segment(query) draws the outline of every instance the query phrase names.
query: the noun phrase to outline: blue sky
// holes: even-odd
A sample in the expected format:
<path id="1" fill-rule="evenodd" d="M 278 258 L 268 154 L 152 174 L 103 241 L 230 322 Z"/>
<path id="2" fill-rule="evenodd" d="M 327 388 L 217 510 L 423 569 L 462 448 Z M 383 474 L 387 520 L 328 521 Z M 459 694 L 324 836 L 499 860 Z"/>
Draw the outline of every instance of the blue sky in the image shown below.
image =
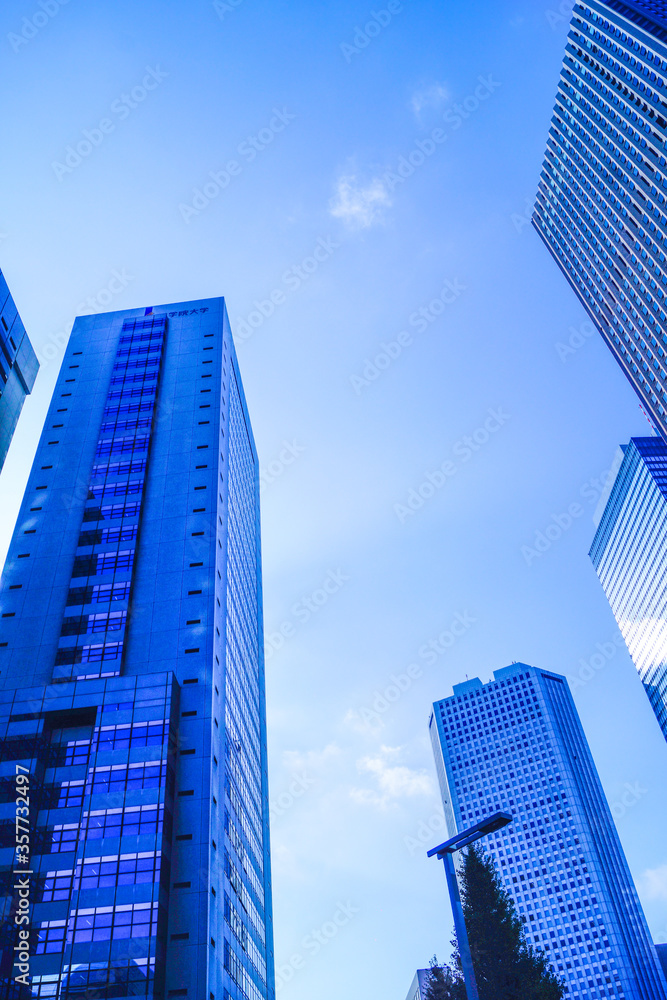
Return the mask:
<path id="1" fill-rule="evenodd" d="M 69 329 L 76 313 L 226 295 L 266 484 L 262 494 L 266 631 L 272 644 L 267 662 L 277 961 L 286 981 L 292 956 L 300 967 L 280 993 L 287 1000 L 337 1000 L 343 991 L 403 998 L 416 967 L 449 952 L 451 921 L 443 875 L 424 853 L 440 836 L 437 786 L 426 732 L 430 705 L 468 675 L 488 679 L 493 671 L 517 659 L 576 677 L 601 646 L 614 654 L 574 694 L 653 933 L 667 942 L 667 803 L 666 748 L 626 651 L 613 646 L 616 625 L 587 556 L 600 483 L 618 444 L 649 430 L 633 393 L 576 300 L 526 220 L 538 177 L 567 32 L 557 4 L 479 0 L 467 4 L 339 2 L 335 5 L 249 1 L 187 3 L 43 0 L 2 4 L 3 163 L 0 263 L 43 365 L 0 480 L 2 547 L 5 551 Z M 526 556 L 538 533 L 578 502 L 582 512 L 542 556 Z M 467 623 L 463 635 L 430 665 L 418 653 L 458 617 Z M 412 662 L 424 668 L 394 704 L 375 700 Z M 444 480 L 418 508 L 414 493 L 447 462 Z M 321 945 L 312 934 L 337 918 L 339 929 Z M 637 793 L 633 806 L 619 806 L 629 784 Z"/>

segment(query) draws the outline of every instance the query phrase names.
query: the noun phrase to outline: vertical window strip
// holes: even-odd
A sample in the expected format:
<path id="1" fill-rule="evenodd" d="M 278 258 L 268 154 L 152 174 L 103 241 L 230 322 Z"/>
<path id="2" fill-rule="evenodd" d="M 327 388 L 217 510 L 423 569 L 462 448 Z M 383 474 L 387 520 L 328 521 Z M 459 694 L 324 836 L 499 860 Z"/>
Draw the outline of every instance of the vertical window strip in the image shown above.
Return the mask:
<path id="1" fill-rule="evenodd" d="M 166 330 L 166 316 L 152 316 L 143 318 L 124 320 L 121 331 L 96 448 L 96 459 L 109 458 L 105 463 L 96 462 L 91 471 L 86 507 L 82 518 L 87 530 L 81 532 L 73 566 L 68 608 L 110 600 L 109 635 L 102 627 L 103 615 L 93 613 L 64 618 L 54 669 L 53 681 L 119 676 L 121 672 L 124 643 L 124 628 L 129 611 L 137 532 L 142 508 L 154 412 Z M 128 538 L 121 525 L 108 529 L 105 522 L 130 516 L 136 519 Z M 94 585 L 95 578 L 113 576 L 113 584 Z M 94 631 L 99 634 L 99 642 L 86 641 L 86 635 Z"/>

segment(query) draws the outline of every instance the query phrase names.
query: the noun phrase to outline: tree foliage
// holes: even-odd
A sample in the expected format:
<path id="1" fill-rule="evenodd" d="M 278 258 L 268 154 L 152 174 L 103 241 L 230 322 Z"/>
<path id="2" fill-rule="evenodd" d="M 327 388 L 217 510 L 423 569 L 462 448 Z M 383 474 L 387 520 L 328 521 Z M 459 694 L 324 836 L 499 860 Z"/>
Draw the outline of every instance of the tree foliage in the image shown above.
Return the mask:
<path id="1" fill-rule="evenodd" d="M 527 943 L 522 925 L 511 898 L 503 886 L 493 861 L 479 844 L 467 848 L 459 878 L 464 913 L 480 1000 L 563 1000 L 564 986 L 554 973 L 544 953 L 535 950 Z M 458 949 L 455 941 L 452 967 L 440 966 L 433 959 L 425 1000 L 467 1000 Z"/>

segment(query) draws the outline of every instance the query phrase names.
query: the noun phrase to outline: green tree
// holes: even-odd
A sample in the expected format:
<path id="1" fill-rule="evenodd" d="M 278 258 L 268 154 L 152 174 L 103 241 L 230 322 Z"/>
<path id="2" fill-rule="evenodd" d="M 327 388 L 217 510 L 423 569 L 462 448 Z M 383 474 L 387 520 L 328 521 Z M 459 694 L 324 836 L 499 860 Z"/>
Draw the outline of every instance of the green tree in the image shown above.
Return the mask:
<path id="1" fill-rule="evenodd" d="M 480 1000 L 563 1000 L 564 985 L 553 972 L 544 953 L 536 951 L 527 943 L 522 925 L 511 898 L 503 886 L 492 859 L 478 843 L 467 848 L 459 876 L 464 913 Z M 426 1000 L 466 1000 L 459 953 L 455 944 L 452 968 L 431 963 L 431 971 Z"/>
<path id="2" fill-rule="evenodd" d="M 435 955 L 430 963 L 430 974 L 427 983 L 424 1000 L 466 1000 L 465 988 L 462 976 L 453 971 L 447 965 L 439 966 Z"/>

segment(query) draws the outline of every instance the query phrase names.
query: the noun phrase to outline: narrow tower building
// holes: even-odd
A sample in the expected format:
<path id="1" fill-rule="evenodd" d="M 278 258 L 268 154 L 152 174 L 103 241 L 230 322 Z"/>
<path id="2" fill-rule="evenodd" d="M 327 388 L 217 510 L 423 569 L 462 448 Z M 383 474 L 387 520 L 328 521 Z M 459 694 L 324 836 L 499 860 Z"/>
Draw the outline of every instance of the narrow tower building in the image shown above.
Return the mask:
<path id="1" fill-rule="evenodd" d="M 513 815 L 513 823 L 484 840 L 523 921 L 528 942 L 546 954 L 555 972 L 566 980 L 568 998 L 579 1000 L 666 1000 L 667 987 L 601 783 L 565 677 L 519 663 L 494 672 L 494 679 L 486 685 L 476 678 L 454 686 L 453 695 L 434 704 L 430 730 L 449 835 L 454 835 L 500 809 Z"/>
<path id="2" fill-rule="evenodd" d="M 4 790 L 0 815 L 3 928 L 0 997 L 143 997 L 200 1000 L 274 1000 L 257 457 L 223 298 L 77 318 L 69 341 L 8 554 L 0 588 L 0 773 Z M 23 925 L 29 930 L 31 994 L 17 992 L 16 948 Z M 29 923 L 15 923 L 22 904 L 15 888 L 16 872 L 29 872 Z M 28 817 L 15 827 L 15 801 L 18 788 L 29 800 Z"/>

